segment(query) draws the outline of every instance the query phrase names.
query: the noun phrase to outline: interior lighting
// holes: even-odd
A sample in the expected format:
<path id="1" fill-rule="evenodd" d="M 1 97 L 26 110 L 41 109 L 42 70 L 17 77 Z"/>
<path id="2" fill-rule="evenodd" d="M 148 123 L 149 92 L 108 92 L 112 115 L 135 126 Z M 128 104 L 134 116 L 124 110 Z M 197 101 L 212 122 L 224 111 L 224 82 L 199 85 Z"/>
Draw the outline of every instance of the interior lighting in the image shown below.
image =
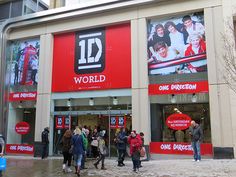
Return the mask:
<path id="1" fill-rule="evenodd" d="M 113 105 L 118 105 L 118 101 L 117 97 L 113 97 Z"/>
<path id="2" fill-rule="evenodd" d="M 197 102 L 197 95 L 194 93 L 193 92 L 191 100 L 193 103 Z"/>
<path id="3" fill-rule="evenodd" d="M 171 97 L 171 103 L 176 103 L 176 95 L 172 94 Z"/>
<path id="4" fill-rule="evenodd" d="M 94 99 L 92 98 L 89 99 L 89 104 L 90 106 L 94 106 Z"/>

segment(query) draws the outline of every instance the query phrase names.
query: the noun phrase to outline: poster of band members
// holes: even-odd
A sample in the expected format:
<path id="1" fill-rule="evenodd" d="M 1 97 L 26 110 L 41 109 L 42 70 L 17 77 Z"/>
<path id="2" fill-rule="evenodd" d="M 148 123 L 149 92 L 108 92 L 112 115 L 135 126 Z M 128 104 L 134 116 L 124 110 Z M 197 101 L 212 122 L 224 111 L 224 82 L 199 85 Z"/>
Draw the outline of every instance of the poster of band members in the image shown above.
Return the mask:
<path id="1" fill-rule="evenodd" d="M 13 41 L 12 43 L 10 49 L 11 47 L 11 81 L 11 85 L 36 85 L 38 81 L 38 77 L 37 76 L 38 72 L 39 60 L 39 50 L 40 46 L 39 43 L 39 39 L 29 39 L 31 40 Z"/>
<path id="2" fill-rule="evenodd" d="M 204 18 L 203 13 L 195 13 L 181 16 L 163 19 L 153 19 L 148 22 L 148 51 L 148 67 L 149 75 L 159 75 L 180 74 L 206 72 L 207 70 L 206 50 L 205 35 Z"/>

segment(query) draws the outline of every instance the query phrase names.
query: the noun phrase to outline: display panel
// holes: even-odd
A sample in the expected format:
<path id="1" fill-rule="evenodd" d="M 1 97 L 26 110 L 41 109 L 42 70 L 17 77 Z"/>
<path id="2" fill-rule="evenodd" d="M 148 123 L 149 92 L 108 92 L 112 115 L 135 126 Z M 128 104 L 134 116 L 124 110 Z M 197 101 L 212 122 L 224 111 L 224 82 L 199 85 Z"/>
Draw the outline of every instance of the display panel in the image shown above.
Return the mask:
<path id="1" fill-rule="evenodd" d="M 39 54 L 40 46 L 39 39 L 28 39 L 26 40 L 21 40 L 13 41 L 10 46 L 11 66 L 11 75 L 10 84 L 13 85 L 37 85 L 38 81 L 38 76 L 39 58 Z"/>
<path id="2" fill-rule="evenodd" d="M 171 17 L 163 19 L 155 19 L 149 20 L 148 25 L 148 37 L 147 35 L 148 47 L 147 51 L 148 59 L 148 67 L 149 75 L 158 75 L 181 74 L 205 72 L 207 71 L 206 49 L 205 36 L 204 18 L 203 13 L 196 13 L 194 14 L 187 14 L 187 15 Z"/>
<path id="3" fill-rule="evenodd" d="M 52 87 L 52 92 L 66 92 L 84 90 L 100 90 L 122 88 L 131 88 L 131 43 L 130 24 L 121 24 L 117 25 L 100 28 L 88 29 L 64 34 L 56 35 L 54 37 L 54 51 L 53 64 Z"/>

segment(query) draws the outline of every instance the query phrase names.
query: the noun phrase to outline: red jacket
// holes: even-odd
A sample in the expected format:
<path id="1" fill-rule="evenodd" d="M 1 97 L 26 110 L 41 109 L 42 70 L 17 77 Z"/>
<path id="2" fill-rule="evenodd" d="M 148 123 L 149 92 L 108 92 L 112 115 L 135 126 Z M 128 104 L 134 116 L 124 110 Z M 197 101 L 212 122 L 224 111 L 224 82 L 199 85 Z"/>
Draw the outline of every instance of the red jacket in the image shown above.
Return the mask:
<path id="1" fill-rule="evenodd" d="M 199 53 L 195 53 L 192 49 L 192 44 L 190 44 L 187 48 L 185 52 L 185 56 L 191 56 L 197 54 L 203 53 L 206 52 L 206 45 L 204 41 L 202 39 L 200 42 L 200 46 L 198 52 Z"/>
<path id="2" fill-rule="evenodd" d="M 136 135 L 136 137 L 133 137 L 129 136 L 128 138 L 128 142 L 130 145 L 130 155 L 131 155 L 135 152 L 139 150 L 140 150 L 140 149 L 142 146 L 142 141 L 139 135 Z"/>

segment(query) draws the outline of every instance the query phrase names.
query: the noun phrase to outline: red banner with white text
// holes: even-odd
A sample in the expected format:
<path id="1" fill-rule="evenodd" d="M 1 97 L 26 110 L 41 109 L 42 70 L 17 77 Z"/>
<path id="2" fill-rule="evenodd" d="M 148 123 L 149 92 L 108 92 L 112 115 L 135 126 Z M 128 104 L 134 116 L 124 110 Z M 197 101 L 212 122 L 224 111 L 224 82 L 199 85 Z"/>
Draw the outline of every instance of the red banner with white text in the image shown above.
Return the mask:
<path id="1" fill-rule="evenodd" d="M 193 150 L 190 143 L 186 143 L 170 142 L 150 142 L 150 153 L 153 154 L 171 154 L 188 155 L 193 155 Z M 203 143 L 199 146 L 201 146 L 201 155 L 213 155 L 213 149 L 212 144 L 208 143 Z"/>
<path id="2" fill-rule="evenodd" d="M 207 93 L 209 92 L 208 81 L 200 81 L 198 82 L 183 82 L 163 84 L 150 84 L 149 87 L 149 95 L 154 95 L 171 94 L 178 94 L 195 93 Z"/>
<path id="3" fill-rule="evenodd" d="M 33 145 L 19 144 L 6 144 L 6 152 L 7 154 L 11 153 L 16 154 L 24 154 L 33 155 L 34 153 L 34 147 Z"/>
<path id="4" fill-rule="evenodd" d="M 23 101 L 36 100 L 37 98 L 37 92 L 17 92 L 13 93 L 10 93 L 9 96 L 9 100 L 10 102 L 19 101 Z"/>
<path id="5" fill-rule="evenodd" d="M 54 35 L 54 51 L 53 64 L 52 87 L 52 92 L 66 92 L 84 90 L 99 90 L 121 88 L 131 88 L 131 39 L 130 24 L 121 24 L 117 25 L 85 30 L 63 34 Z"/>

